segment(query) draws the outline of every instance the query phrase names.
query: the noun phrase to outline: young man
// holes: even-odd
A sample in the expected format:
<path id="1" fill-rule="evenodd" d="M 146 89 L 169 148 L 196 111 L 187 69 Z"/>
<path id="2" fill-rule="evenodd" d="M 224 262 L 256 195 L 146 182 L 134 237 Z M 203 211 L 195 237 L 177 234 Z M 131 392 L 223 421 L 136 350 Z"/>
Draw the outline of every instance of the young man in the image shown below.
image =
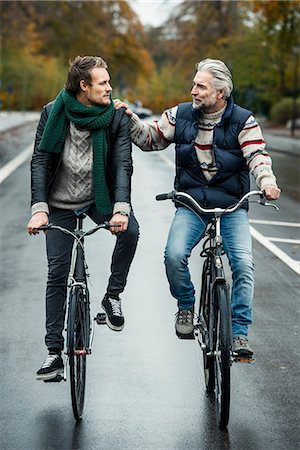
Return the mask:
<path id="1" fill-rule="evenodd" d="M 138 225 L 132 211 L 130 197 L 131 191 L 132 162 L 129 120 L 123 109 L 116 111 L 111 98 L 112 89 L 106 63 L 101 57 L 79 56 L 70 64 L 65 87 L 54 101 L 46 105 L 43 109 L 37 129 L 34 151 L 31 164 L 32 198 L 32 216 L 27 227 L 28 232 L 33 235 L 38 233 L 37 228 L 50 222 L 74 231 L 77 212 L 84 212 L 97 223 L 107 220 L 120 226 L 111 232 L 116 235 L 116 243 L 112 257 L 111 272 L 102 306 L 105 311 L 108 326 L 115 331 L 121 331 L 125 325 L 119 295 L 125 288 L 128 272 L 135 253 L 138 237 Z M 73 239 L 54 229 L 46 235 L 48 266 L 48 277 L 46 293 L 46 333 L 45 342 L 48 349 L 48 355 L 37 375 L 37 379 L 51 380 L 64 371 L 61 353 L 64 347 L 63 332 L 65 312 L 64 308 Z"/>
<path id="2" fill-rule="evenodd" d="M 271 160 L 265 149 L 265 143 L 259 125 L 251 112 L 235 104 L 231 95 L 233 87 L 231 72 L 221 60 L 205 59 L 197 64 L 191 92 L 193 102 L 180 104 L 164 112 L 159 120 L 152 123 L 144 123 L 120 100 L 115 101 L 116 108 L 126 107 L 126 112 L 131 118 L 131 137 L 134 143 L 145 151 L 163 150 L 171 143 L 176 143 L 176 166 L 175 189 L 189 193 L 204 207 L 226 207 L 235 203 L 250 189 L 249 171 L 253 174 L 258 187 L 263 190 L 267 199 L 276 200 L 281 194 L 271 167 Z M 248 343 L 248 326 L 252 321 L 252 304 L 254 283 L 251 239 L 246 204 L 234 213 L 222 216 L 221 227 L 223 242 L 231 267 L 233 280 L 232 293 L 232 319 L 234 351 L 241 355 L 252 356 L 253 352 Z M 165 254 L 165 265 L 171 293 L 177 299 L 178 310 L 175 328 L 178 336 L 187 337 L 193 332 L 194 290 L 188 267 L 188 259 L 192 250 L 203 237 L 208 218 L 204 215 L 200 218 L 187 208 L 178 206 L 169 234 Z"/>

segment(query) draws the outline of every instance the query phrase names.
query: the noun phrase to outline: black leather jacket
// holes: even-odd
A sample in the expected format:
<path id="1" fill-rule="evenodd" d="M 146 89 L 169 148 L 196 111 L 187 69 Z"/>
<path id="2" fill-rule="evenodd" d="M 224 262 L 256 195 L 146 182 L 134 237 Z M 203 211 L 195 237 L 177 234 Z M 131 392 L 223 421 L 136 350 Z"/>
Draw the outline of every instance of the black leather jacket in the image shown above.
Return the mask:
<path id="1" fill-rule="evenodd" d="M 106 172 L 106 178 L 108 190 L 112 203 L 121 202 L 130 203 L 131 193 L 131 178 L 133 170 L 132 157 L 132 147 L 130 137 L 130 132 L 129 119 L 125 112 L 124 108 L 116 110 L 112 121 L 107 131 L 108 141 L 108 154 Z M 49 153 L 39 150 L 38 148 L 44 128 L 53 104 L 51 101 L 43 108 L 37 129 L 33 154 L 31 162 L 31 193 L 32 191 L 31 205 L 40 202 L 44 202 L 48 203 L 48 193 L 60 162 L 61 154 Z"/>

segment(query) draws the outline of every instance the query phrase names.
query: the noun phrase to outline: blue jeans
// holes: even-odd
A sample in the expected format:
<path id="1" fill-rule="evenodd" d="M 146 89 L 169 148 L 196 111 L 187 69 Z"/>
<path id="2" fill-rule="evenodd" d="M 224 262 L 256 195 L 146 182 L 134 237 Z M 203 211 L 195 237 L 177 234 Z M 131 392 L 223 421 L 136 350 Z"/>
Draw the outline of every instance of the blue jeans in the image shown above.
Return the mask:
<path id="1" fill-rule="evenodd" d="M 233 335 L 248 335 L 248 325 L 252 323 L 252 303 L 254 287 L 254 267 L 252 253 L 252 244 L 247 211 L 239 208 L 236 212 L 225 215 L 221 218 L 221 232 L 223 240 L 223 245 L 229 261 L 232 273 L 232 287 L 231 298 Z M 195 290 L 190 275 L 188 264 L 188 260 L 194 247 L 198 244 L 204 234 L 208 218 L 204 215 L 200 218 L 186 207 L 179 207 L 176 212 L 171 226 L 165 251 L 165 259 L 166 271 L 172 296 L 176 298 L 180 309 L 188 309 L 193 307 L 195 302 Z"/>

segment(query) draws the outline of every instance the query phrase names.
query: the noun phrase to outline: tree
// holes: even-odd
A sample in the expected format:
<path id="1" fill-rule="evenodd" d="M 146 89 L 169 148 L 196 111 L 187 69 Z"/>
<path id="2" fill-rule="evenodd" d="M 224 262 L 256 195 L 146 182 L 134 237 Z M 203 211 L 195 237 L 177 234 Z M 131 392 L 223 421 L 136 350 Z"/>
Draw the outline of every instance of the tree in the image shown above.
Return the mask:
<path id="1" fill-rule="evenodd" d="M 262 27 L 267 42 L 272 51 L 269 55 L 269 61 L 276 69 L 280 76 L 280 95 L 284 96 L 295 89 L 291 88 L 293 73 L 293 69 L 295 62 L 295 56 L 300 48 L 299 32 L 300 28 L 300 3 L 297 1 L 292 1 L 286 0 L 285 2 L 272 0 L 274 1 L 253 1 L 253 10 L 256 14 L 256 21 L 257 27 Z"/>
<path id="2" fill-rule="evenodd" d="M 25 2 L 19 1 L 10 2 L 6 1 L 1 2 L 3 28 L 1 32 L 3 45 L 3 85 L 13 83 L 15 93 L 14 97 L 15 107 L 20 105 L 19 99 L 23 92 L 28 94 L 28 99 L 24 102 L 24 107 L 42 107 L 38 102 L 51 99 L 57 94 L 57 86 L 63 87 L 64 81 L 61 74 L 66 72 L 68 62 L 78 55 L 93 54 L 102 56 L 108 63 L 112 78 L 125 91 L 129 86 L 134 86 L 138 78 L 151 74 L 154 66 L 151 58 L 144 46 L 144 35 L 143 28 L 138 19 L 127 3 L 120 0 L 104 1 L 29 1 Z M 30 86 L 35 86 L 30 91 L 22 78 L 20 68 L 18 70 L 17 60 L 22 61 L 22 73 L 31 75 L 24 78 L 32 80 Z M 49 71 L 54 79 L 49 83 Z M 58 72 L 53 73 L 54 66 Z M 53 87 L 50 94 L 49 86 Z M 39 81 L 42 77 L 44 84 Z"/>

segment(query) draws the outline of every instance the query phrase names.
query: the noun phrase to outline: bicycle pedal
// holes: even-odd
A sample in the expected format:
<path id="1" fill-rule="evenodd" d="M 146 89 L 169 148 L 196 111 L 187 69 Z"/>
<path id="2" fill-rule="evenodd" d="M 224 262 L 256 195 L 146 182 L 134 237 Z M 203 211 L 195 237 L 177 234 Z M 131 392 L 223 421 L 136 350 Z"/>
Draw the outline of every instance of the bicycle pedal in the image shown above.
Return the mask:
<path id="1" fill-rule="evenodd" d="M 45 384 L 46 383 L 56 383 L 60 382 L 64 380 L 65 382 L 64 376 L 63 376 L 59 374 L 55 376 L 55 378 L 47 380 L 43 380 Z"/>
<path id="2" fill-rule="evenodd" d="M 179 339 L 186 340 L 194 340 L 195 338 L 194 333 L 187 334 L 183 334 L 176 332 L 176 334 Z"/>
<path id="3" fill-rule="evenodd" d="M 100 325 L 106 324 L 106 314 L 104 313 L 98 313 L 96 317 L 93 319 L 96 320 L 97 324 Z"/>
<path id="4" fill-rule="evenodd" d="M 255 361 L 255 359 L 251 357 L 241 356 L 236 355 L 235 357 L 234 355 L 234 362 L 240 363 L 244 363 L 253 364 Z"/>

